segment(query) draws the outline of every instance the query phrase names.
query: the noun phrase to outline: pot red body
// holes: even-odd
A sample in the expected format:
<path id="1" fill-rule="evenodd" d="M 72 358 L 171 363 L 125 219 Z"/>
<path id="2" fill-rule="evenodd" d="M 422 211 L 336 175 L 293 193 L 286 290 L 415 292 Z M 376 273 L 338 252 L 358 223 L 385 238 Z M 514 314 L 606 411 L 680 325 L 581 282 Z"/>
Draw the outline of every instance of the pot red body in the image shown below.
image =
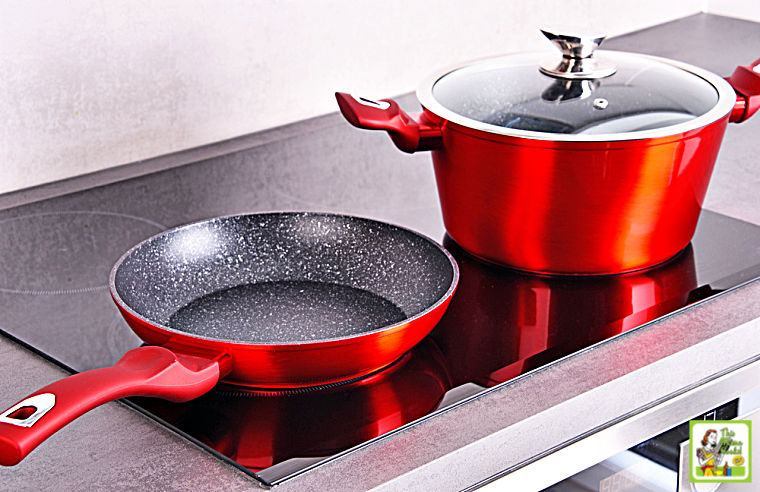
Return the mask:
<path id="1" fill-rule="evenodd" d="M 432 154 L 445 227 L 451 237 L 467 251 L 484 260 L 532 272 L 547 274 L 614 274 L 649 268 L 665 261 L 686 247 L 693 235 L 729 115 L 711 124 L 685 133 L 653 139 L 595 142 L 564 142 L 497 135 L 461 126 L 442 119 L 426 110 L 422 118 L 441 128 L 441 143 Z"/>
<path id="2" fill-rule="evenodd" d="M 343 381 L 367 374 L 389 365 L 422 340 L 433 328 L 441 318 L 451 300 L 453 292 L 445 300 L 423 315 L 385 329 L 346 339 L 298 344 L 249 344 L 226 342 L 190 336 L 167 330 L 136 317 L 117 303 L 121 313 L 134 332 L 148 344 L 162 346 L 178 353 L 225 361 L 221 376 L 226 383 L 263 388 L 290 388 L 320 385 Z"/>

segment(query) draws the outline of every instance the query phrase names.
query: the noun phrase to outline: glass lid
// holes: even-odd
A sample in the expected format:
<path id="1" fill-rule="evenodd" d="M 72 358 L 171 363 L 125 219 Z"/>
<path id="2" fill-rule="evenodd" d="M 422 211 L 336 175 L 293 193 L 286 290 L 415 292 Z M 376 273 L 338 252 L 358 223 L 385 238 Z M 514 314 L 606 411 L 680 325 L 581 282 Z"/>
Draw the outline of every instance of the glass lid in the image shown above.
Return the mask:
<path id="1" fill-rule="evenodd" d="M 417 93 L 424 107 L 442 117 L 464 125 L 491 132 L 538 138 L 551 138 L 557 140 L 614 140 L 657 137 L 678 133 L 703 126 L 726 115 L 733 107 L 733 89 L 719 77 L 697 68 L 663 59 L 630 53 L 594 51 L 604 37 L 556 34 L 545 30 L 545 34 L 562 49 L 562 54 L 521 54 L 489 59 L 453 69 L 437 76 Z"/>

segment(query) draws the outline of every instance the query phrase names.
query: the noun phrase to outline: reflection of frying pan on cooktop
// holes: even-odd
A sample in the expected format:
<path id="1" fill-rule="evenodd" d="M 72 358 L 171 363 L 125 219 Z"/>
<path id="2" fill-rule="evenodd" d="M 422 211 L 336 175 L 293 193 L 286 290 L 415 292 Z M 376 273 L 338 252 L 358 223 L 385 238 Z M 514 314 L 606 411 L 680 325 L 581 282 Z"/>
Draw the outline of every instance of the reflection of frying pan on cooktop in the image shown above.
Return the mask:
<path id="1" fill-rule="evenodd" d="M 484 263 L 470 256 L 446 236 L 444 246 L 455 256 L 460 268 L 460 283 L 449 309 L 433 333 L 444 353 L 455 385 L 474 380 L 487 386 L 503 382 L 558 358 L 638 326 L 689 304 L 690 294 L 697 286 L 693 254 L 690 246 L 675 258 L 658 268 L 637 274 L 591 277 L 548 277 L 532 275 Z"/>
<path id="2" fill-rule="evenodd" d="M 321 389 L 278 391 L 261 391 L 221 386 L 198 399 L 182 404 L 174 404 L 158 399 L 141 399 L 139 404 L 150 412 L 200 440 L 205 444 L 255 472 L 292 458 L 329 456 L 376 437 L 423 416 L 437 407 L 445 392 L 451 387 L 440 349 L 428 338 L 387 369 L 355 382 Z"/>

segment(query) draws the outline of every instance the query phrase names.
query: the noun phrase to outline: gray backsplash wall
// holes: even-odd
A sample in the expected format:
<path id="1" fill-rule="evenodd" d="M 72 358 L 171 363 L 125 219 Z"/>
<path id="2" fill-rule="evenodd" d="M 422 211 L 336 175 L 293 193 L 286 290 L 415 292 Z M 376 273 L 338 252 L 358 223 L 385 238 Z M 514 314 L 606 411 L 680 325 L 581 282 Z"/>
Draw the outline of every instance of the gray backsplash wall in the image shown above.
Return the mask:
<path id="1" fill-rule="evenodd" d="M 0 36 L 0 104 L 4 108 L 0 131 L 1 193 L 24 188 L 254 132 L 337 110 L 332 93 L 339 89 L 381 98 L 412 91 L 427 73 L 458 61 L 514 51 L 553 48 L 540 36 L 537 26 L 556 23 L 593 27 L 616 35 L 696 13 L 705 8 L 701 0 L 579 1 L 536 0 L 422 1 L 386 0 L 277 1 L 271 0 L 213 2 L 196 0 L 149 2 L 74 0 L 70 2 L 42 1 L 4 5 Z"/>

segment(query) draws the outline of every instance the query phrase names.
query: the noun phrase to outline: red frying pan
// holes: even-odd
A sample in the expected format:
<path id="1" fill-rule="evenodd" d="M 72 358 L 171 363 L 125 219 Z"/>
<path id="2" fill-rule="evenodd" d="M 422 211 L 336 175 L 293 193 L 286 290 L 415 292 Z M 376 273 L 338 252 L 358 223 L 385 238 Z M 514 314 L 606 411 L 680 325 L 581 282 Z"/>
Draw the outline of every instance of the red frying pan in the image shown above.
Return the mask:
<path id="1" fill-rule="evenodd" d="M 128 351 L 114 366 L 80 373 L 48 385 L 0 414 L 0 465 L 15 465 L 50 435 L 84 413 L 105 402 L 128 396 L 152 396 L 178 402 L 200 397 L 223 379 L 224 383 L 263 388 L 289 388 L 322 385 L 359 377 L 387 366 L 425 337 L 443 315 L 458 282 L 458 268 L 451 255 L 435 242 L 409 230 L 371 220 L 339 215 L 303 213 L 272 213 L 219 218 L 174 229 L 148 239 L 127 252 L 115 265 L 110 276 L 110 293 L 128 324 L 149 345 Z"/>

